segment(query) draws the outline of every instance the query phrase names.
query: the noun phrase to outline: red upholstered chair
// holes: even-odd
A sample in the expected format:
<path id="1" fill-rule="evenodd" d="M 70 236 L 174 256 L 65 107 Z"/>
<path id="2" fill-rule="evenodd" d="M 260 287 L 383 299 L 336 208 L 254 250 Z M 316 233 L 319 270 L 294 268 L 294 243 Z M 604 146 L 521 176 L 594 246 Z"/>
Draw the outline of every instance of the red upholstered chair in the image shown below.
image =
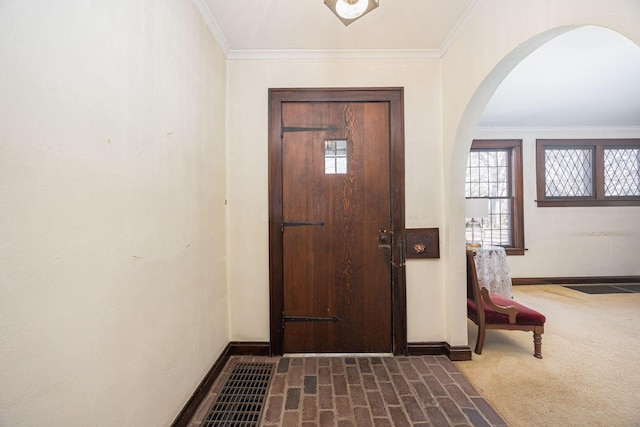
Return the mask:
<path id="1" fill-rule="evenodd" d="M 478 335 L 474 353 L 481 354 L 484 343 L 486 330 L 491 329 L 532 331 L 534 339 L 534 356 L 542 359 L 541 348 L 541 336 L 544 332 L 544 326 L 546 319 L 544 315 L 504 296 L 489 292 L 486 288 L 480 288 L 477 275 L 474 257 L 475 253 L 468 250 L 466 254 L 467 264 L 467 308 L 468 318 L 478 326 Z"/>

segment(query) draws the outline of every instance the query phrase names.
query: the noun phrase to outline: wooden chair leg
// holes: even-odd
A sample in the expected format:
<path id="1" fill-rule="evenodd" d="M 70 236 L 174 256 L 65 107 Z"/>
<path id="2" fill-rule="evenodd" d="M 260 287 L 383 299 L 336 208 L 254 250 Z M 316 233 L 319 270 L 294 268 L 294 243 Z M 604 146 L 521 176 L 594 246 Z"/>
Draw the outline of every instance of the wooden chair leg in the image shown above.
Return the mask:
<path id="1" fill-rule="evenodd" d="M 478 334 L 475 349 L 475 353 L 477 354 L 481 354 L 484 343 L 485 337 L 485 333 L 486 331 L 484 327 L 480 326 L 478 326 Z"/>
<path id="2" fill-rule="evenodd" d="M 534 356 L 537 358 L 542 359 L 541 348 L 541 338 L 542 334 L 538 331 L 534 331 L 533 333 L 534 339 Z"/>

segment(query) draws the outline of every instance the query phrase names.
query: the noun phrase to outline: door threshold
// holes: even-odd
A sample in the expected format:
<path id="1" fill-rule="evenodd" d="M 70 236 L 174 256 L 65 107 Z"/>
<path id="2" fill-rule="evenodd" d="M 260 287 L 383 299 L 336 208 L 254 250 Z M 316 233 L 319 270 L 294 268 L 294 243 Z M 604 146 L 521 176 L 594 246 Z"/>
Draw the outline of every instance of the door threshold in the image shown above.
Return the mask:
<path id="1" fill-rule="evenodd" d="M 393 357 L 393 353 L 286 353 L 281 357 L 290 358 L 329 357 L 339 358 L 354 357 L 362 358 L 365 357 Z"/>

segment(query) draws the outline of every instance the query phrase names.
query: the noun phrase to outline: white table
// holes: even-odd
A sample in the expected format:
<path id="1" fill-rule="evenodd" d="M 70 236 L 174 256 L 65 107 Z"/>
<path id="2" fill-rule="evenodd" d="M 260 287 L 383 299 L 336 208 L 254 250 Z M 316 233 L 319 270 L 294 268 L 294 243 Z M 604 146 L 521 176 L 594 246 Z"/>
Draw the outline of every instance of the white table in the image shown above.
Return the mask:
<path id="1" fill-rule="evenodd" d="M 512 282 L 508 263 L 505 248 L 493 246 L 475 249 L 475 261 L 477 274 L 480 288 L 485 287 L 492 293 L 495 293 L 509 298 L 513 298 L 512 289 Z"/>

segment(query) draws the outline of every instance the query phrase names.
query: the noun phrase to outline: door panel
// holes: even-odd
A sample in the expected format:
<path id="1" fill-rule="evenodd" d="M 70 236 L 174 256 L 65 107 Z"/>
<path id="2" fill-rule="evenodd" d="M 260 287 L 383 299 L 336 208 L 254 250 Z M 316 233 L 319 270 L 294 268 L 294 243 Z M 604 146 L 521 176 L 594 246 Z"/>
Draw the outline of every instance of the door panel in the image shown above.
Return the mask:
<path id="1" fill-rule="evenodd" d="M 323 352 L 359 352 L 388 351 L 388 340 L 394 355 L 407 354 L 405 265 L 404 260 L 404 167 L 403 88 L 336 88 L 332 89 L 269 89 L 269 250 L 270 354 L 277 355 L 294 351 Z M 312 142 L 319 138 L 321 146 L 325 139 L 347 139 L 364 141 L 364 149 L 357 144 L 349 148 L 349 163 L 346 176 L 322 174 L 324 158 L 324 149 L 290 144 L 294 141 Z M 369 211 L 359 209 L 362 204 L 378 206 L 385 211 L 390 211 L 388 241 L 393 250 L 378 247 L 381 220 L 375 210 Z M 370 140 L 377 138 L 371 135 L 386 135 L 387 148 L 380 156 L 369 157 Z M 377 182 L 386 181 L 387 196 L 366 189 L 376 188 L 375 180 L 381 177 L 379 171 L 386 168 L 388 176 Z M 386 113 L 361 124 L 360 120 L 379 108 L 376 104 L 386 105 Z M 380 292 L 374 279 L 388 273 L 391 284 Z M 326 319 L 312 322 L 284 322 L 297 319 L 296 315 Z M 338 312 L 348 312 L 347 322 L 329 320 Z M 381 273 L 372 263 L 379 256 L 386 257 Z M 326 235 L 342 235 L 341 246 L 336 247 Z M 385 292 L 389 295 L 382 304 L 374 295 Z M 351 168 L 352 164 L 363 166 L 360 175 Z M 340 104 L 341 108 L 326 107 L 320 104 Z M 365 284 L 364 290 L 357 291 L 357 282 Z M 327 198 L 323 203 L 315 203 L 318 196 Z M 294 159 L 284 170 L 285 157 L 289 160 Z M 306 108 L 294 108 L 295 104 L 307 104 Z M 380 338 L 385 332 L 390 330 L 390 337 Z M 382 345 L 365 344 L 378 341 L 386 343 Z M 298 221 L 312 224 L 293 226 Z M 386 317 L 381 313 L 390 313 L 391 321 Z M 347 328 L 348 322 L 359 326 Z M 317 218 L 327 218 L 330 213 L 332 221 Z"/>
<path id="2" fill-rule="evenodd" d="M 391 204 L 389 104 L 385 102 L 291 102 L 282 104 L 282 262 L 284 321 L 284 352 L 392 352 L 392 237 Z M 326 173 L 326 163 L 343 163 L 333 150 L 327 158 L 325 142 L 346 141 L 346 173 Z"/>

